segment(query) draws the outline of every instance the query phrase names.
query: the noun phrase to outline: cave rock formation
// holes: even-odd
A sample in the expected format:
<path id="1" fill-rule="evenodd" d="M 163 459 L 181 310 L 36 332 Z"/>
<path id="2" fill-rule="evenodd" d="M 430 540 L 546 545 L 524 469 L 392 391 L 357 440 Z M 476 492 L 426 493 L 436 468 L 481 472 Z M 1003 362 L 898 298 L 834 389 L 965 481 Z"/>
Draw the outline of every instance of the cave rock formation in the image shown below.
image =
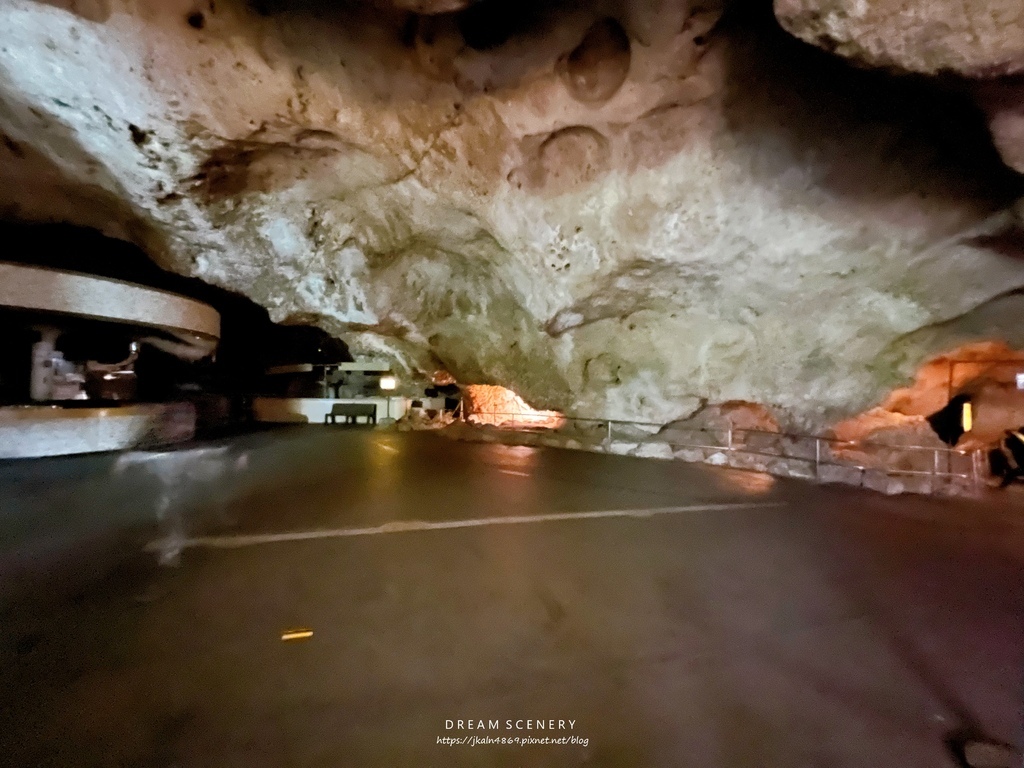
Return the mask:
<path id="1" fill-rule="evenodd" d="M 356 354 L 387 356 L 407 372 L 448 371 L 460 381 L 508 385 L 534 406 L 587 415 L 674 422 L 717 402 L 760 403 L 785 425 L 818 428 L 865 409 L 910 380 L 922 359 L 973 339 L 997 338 L 1020 347 L 1024 249 L 1020 177 L 1005 163 L 1024 171 L 1018 103 L 1005 80 L 1024 63 L 1019 1 L 990 0 L 988 17 L 965 18 L 965 3 L 885 0 L 777 0 L 774 20 L 770 2 L 724 6 L 715 0 L 642 0 L 611 2 L 215 0 L 1 0 L 0 5 L 1 204 L 6 218 L 69 221 L 138 243 L 163 267 L 243 293 L 269 309 L 274 321 L 313 323 L 347 340 Z M 949 69 L 971 80 L 968 93 L 929 77 Z"/>

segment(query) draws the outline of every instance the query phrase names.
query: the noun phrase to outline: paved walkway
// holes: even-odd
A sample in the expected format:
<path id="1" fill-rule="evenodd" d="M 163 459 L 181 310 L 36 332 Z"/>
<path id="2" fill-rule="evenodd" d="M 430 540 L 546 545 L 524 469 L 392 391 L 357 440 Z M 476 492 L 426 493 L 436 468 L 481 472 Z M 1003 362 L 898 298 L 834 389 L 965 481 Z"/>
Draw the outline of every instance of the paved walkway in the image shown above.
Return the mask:
<path id="1" fill-rule="evenodd" d="M 854 489 L 820 487 L 705 466 L 553 450 L 459 443 L 434 436 L 311 427 L 242 438 L 189 454 L 94 458 L 0 469 L 1 514 L 44 513 L 77 521 L 164 519 L 146 554 L 130 559 L 110 577 L 48 607 L 9 609 L 0 638 L 0 766 L 663 766 L 677 768 L 931 768 L 956 765 L 943 744 L 950 733 L 967 727 L 1004 741 L 1016 740 L 1019 715 L 1024 515 L 1016 505 L 885 497 Z M 473 739 L 566 739 L 575 743 L 518 745 L 473 743 Z M 155 554 L 181 566 L 154 569 Z M 61 479 L 62 496 L 44 480 Z"/>

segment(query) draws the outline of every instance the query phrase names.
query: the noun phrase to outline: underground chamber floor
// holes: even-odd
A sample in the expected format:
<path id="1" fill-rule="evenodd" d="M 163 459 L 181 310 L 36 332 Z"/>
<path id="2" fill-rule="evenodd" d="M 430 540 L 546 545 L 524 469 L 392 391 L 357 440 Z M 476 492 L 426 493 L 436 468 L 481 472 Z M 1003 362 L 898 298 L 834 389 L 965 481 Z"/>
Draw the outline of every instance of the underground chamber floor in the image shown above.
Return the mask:
<path id="1" fill-rule="evenodd" d="M 6 609 L 0 650 L 0 764 L 14 766 L 747 766 L 751 768 L 956 766 L 944 742 L 953 734 L 969 731 L 1012 742 L 1019 734 L 1023 517 L 1005 504 L 884 497 L 853 489 L 814 486 L 703 466 L 572 452 L 453 442 L 438 436 L 310 427 L 241 438 L 196 450 L 175 469 L 156 456 L 114 456 L 0 469 L 8 514 L 50 514 L 63 531 L 90 520 L 161 519 L 107 576 L 45 603 L 23 600 Z"/>

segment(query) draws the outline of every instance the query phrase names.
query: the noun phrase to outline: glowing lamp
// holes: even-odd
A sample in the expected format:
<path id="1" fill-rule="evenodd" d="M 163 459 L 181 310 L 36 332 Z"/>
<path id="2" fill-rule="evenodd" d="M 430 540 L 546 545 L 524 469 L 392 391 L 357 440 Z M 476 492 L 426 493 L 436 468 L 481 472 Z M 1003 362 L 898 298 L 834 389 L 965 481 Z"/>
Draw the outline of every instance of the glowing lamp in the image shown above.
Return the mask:
<path id="1" fill-rule="evenodd" d="M 380 380 L 380 389 L 385 390 L 395 390 L 397 386 L 397 379 L 393 376 L 383 376 Z"/>
<path id="2" fill-rule="evenodd" d="M 973 425 L 973 411 L 971 402 L 963 403 L 962 412 L 962 426 L 964 432 L 970 432 Z"/>

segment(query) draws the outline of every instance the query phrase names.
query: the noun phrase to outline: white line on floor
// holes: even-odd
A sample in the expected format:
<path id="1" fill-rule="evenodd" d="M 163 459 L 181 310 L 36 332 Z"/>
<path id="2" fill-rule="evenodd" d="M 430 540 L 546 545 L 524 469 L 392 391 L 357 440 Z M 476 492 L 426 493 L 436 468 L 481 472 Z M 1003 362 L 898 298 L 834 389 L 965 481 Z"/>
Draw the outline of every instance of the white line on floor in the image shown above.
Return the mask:
<path id="1" fill-rule="evenodd" d="M 461 520 L 435 521 L 396 521 L 373 527 L 328 529 L 260 534 L 196 537 L 171 541 L 155 540 L 145 547 L 146 551 L 159 552 L 170 546 L 177 548 L 199 547 L 212 548 L 237 548 L 262 544 L 409 532 L 454 529 L 501 525 L 511 525 L 561 521 L 612 518 L 644 518 L 662 515 L 703 512 L 775 508 L 786 505 L 781 502 L 751 502 L 695 505 L 658 508 L 565 512 L 520 516 L 508 516 Z"/>
<path id="2" fill-rule="evenodd" d="M 525 477 L 530 477 L 529 473 L 519 471 L 503 469 L 499 469 L 498 471 L 505 474 L 518 476 Z"/>

